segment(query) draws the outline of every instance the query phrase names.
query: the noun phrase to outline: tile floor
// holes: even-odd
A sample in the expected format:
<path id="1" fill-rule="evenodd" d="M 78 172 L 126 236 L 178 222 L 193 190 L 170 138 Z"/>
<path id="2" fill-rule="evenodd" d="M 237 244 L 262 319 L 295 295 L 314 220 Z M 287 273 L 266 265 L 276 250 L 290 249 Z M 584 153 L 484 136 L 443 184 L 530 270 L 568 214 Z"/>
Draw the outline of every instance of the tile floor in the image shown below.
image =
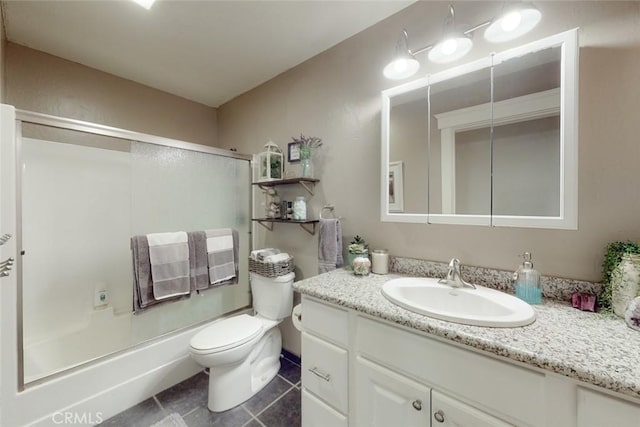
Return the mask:
<path id="1" fill-rule="evenodd" d="M 179 413 L 189 427 L 213 426 L 226 427 L 295 427 L 301 425 L 300 361 L 294 355 L 281 356 L 281 368 L 277 376 L 256 395 L 242 405 L 221 413 L 211 413 L 207 407 L 208 373 L 202 372 L 126 410 L 103 422 L 100 426 L 133 427 L 148 427 L 174 412 Z"/>

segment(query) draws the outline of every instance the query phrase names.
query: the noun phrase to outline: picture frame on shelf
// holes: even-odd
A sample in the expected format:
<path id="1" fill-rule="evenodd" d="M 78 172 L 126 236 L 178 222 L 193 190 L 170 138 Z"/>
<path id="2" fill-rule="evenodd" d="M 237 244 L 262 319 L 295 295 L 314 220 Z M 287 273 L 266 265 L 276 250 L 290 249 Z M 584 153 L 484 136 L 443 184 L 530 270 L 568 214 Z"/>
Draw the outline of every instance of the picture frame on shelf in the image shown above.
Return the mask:
<path id="1" fill-rule="evenodd" d="M 300 154 L 300 144 L 295 142 L 292 142 L 288 144 L 288 162 L 293 163 L 300 162 L 301 159 Z"/>
<path id="2" fill-rule="evenodd" d="M 389 212 L 404 212 L 403 191 L 403 161 L 389 162 L 389 176 L 388 181 L 389 185 L 388 189 L 389 205 Z"/>

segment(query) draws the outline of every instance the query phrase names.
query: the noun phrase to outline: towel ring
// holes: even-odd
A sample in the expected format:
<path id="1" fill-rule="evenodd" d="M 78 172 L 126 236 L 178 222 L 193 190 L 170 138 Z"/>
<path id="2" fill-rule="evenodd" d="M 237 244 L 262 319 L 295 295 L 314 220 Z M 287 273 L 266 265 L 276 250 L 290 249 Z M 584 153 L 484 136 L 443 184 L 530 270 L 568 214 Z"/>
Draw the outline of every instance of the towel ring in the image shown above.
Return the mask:
<path id="1" fill-rule="evenodd" d="M 334 212 L 335 208 L 333 205 L 327 204 L 328 205 L 324 205 L 320 212 L 320 218 L 323 219 L 328 219 L 332 218 L 337 219 L 341 219 L 341 217 L 336 217 Z M 323 214 L 325 210 L 329 212 L 330 216 L 331 217 L 323 216 Z"/>

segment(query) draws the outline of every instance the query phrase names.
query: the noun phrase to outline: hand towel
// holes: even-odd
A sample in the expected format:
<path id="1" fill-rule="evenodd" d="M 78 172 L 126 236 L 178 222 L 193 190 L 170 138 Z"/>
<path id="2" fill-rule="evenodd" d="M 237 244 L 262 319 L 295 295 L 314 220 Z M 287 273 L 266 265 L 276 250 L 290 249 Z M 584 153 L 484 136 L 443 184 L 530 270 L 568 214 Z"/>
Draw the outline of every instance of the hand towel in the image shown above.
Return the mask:
<path id="1" fill-rule="evenodd" d="M 190 294 L 190 274 L 188 237 L 186 232 L 174 232 L 170 233 L 155 233 L 146 235 L 149 243 L 149 252 L 151 267 L 151 274 L 153 285 L 153 294 L 155 299 L 159 300 L 176 296 Z"/>
<path id="2" fill-rule="evenodd" d="M 320 219 L 319 226 L 318 251 L 318 272 L 321 273 L 332 271 L 343 265 L 342 248 L 342 237 L 341 224 L 339 219 Z"/>
<path id="3" fill-rule="evenodd" d="M 209 280 L 211 285 L 225 284 L 234 278 L 234 283 L 237 283 L 238 255 L 238 235 L 237 230 L 227 229 L 206 230 L 209 274 Z"/>
<path id="4" fill-rule="evenodd" d="M 206 233 L 203 231 L 196 231 L 192 232 L 188 232 L 190 274 L 190 287 L 192 292 L 206 289 L 210 286 L 209 279 L 208 265 L 207 240 Z"/>

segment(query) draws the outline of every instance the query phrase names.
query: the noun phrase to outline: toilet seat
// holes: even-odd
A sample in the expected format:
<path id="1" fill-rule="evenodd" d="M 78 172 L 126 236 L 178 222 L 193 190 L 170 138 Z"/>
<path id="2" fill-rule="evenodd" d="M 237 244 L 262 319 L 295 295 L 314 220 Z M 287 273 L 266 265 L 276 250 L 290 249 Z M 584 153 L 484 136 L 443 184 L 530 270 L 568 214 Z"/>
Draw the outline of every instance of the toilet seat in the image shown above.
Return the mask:
<path id="1" fill-rule="evenodd" d="M 253 317 L 246 314 L 242 314 L 215 323 L 207 327 L 195 335 L 191 340 L 190 347 L 198 353 L 216 353 L 228 350 L 242 345 L 260 336 L 263 332 L 263 322 Z"/>

